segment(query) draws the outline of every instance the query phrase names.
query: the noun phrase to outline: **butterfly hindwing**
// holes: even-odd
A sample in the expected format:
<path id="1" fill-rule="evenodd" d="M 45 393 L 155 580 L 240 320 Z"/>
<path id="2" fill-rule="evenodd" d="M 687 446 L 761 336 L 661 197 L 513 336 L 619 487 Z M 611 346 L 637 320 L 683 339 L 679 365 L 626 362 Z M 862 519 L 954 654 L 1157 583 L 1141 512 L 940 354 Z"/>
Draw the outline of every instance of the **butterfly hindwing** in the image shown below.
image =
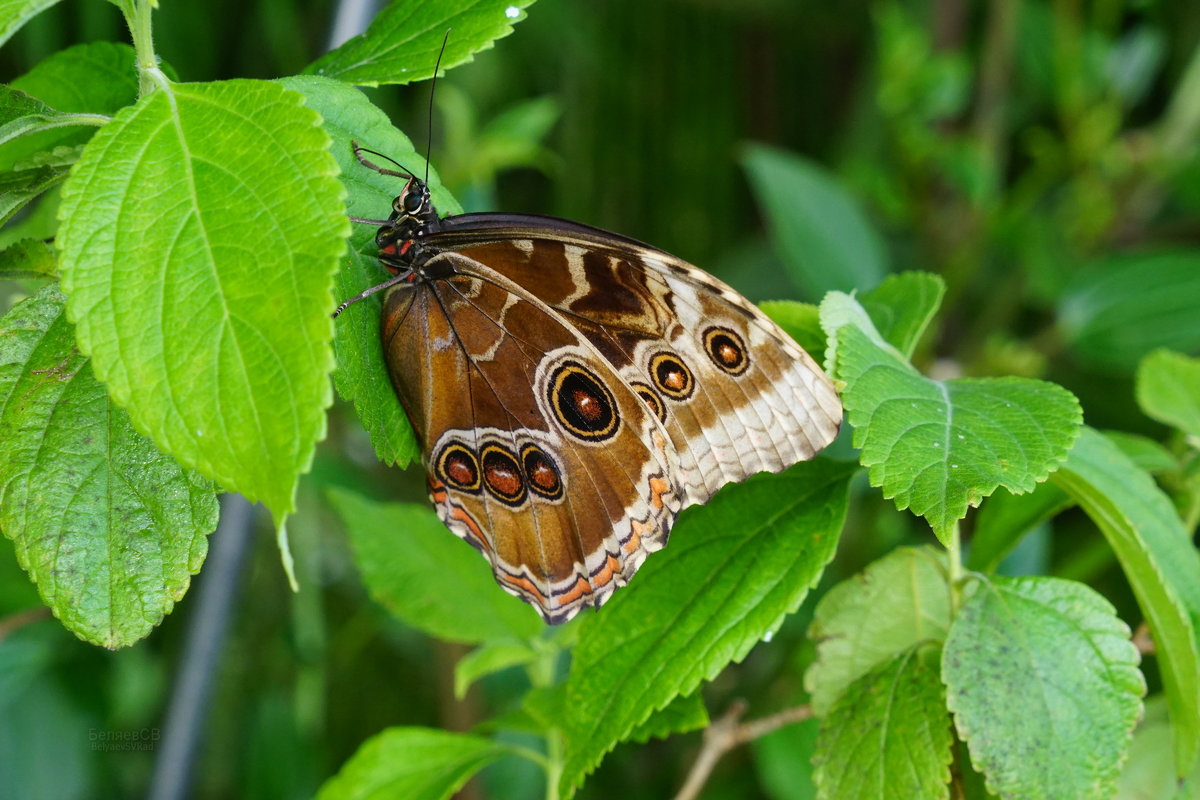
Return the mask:
<path id="1" fill-rule="evenodd" d="M 587 605 L 599 605 L 630 578 L 649 552 L 661 548 L 681 503 L 676 455 L 662 426 L 586 338 L 540 301 L 493 269 L 460 253 L 438 254 L 457 272 L 443 279 L 397 286 L 386 295 L 382 327 L 384 348 L 393 382 L 421 441 L 433 499 L 445 524 L 487 556 L 501 586 L 536 606 L 549 622 L 562 622 Z"/>

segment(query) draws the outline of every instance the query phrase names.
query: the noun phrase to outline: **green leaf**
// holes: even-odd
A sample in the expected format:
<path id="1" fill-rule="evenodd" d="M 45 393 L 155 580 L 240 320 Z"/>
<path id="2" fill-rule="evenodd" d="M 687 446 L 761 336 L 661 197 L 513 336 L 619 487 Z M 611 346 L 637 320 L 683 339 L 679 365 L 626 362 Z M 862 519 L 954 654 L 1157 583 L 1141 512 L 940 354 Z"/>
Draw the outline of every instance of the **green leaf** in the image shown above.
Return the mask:
<path id="1" fill-rule="evenodd" d="M 767 218 L 773 238 L 796 285 L 810 298 L 820 298 L 829 290 L 867 289 L 879 283 L 889 269 L 883 244 L 855 199 L 823 168 L 796 155 L 761 145 L 751 145 L 741 159 L 754 193 Z"/>
<path id="2" fill-rule="evenodd" d="M 1161 695 L 1146 700 L 1144 717 L 1134 734 L 1129 750 L 1129 757 L 1123 768 L 1116 797 L 1120 800 L 1193 800 L 1200 795 L 1200 763 L 1196 764 L 1181 784 L 1175 775 L 1173 734 L 1166 702 Z"/>
<path id="3" fill-rule="evenodd" d="M 1067 291 L 1059 307 L 1059 323 L 1073 351 L 1083 359 L 1097 366 L 1123 372 L 1132 371 L 1141 358 L 1157 348 L 1167 348 L 1186 353 L 1200 349 L 1200 249 L 1152 254 L 1131 254 L 1115 256 L 1083 272 Z"/>
<path id="4" fill-rule="evenodd" d="M 525 18 L 524 10 L 535 0 L 446 0 L 436 3 L 427 3 L 416 0 L 396 0 L 380 11 L 364 34 L 355 37 L 311 64 L 305 71 L 361 86 L 376 86 L 382 84 L 403 84 L 431 78 L 445 39 L 446 43 L 440 69 L 444 70 L 471 61 L 474 53 L 491 47 L 493 42 L 510 34 L 513 25 Z"/>
<path id="5" fill-rule="evenodd" d="M 394 177 L 380 175 L 357 162 L 352 153 L 350 140 L 412 166 L 424 161 L 404 135 L 391 126 L 390 120 L 358 90 L 331 79 L 311 77 L 282 79 L 281 84 L 304 95 L 308 106 L 321 113 L 325 130 L 334 141 L 333 154 L 340 167 L 347 194 L 349 215 L 378 220 L 389 215 L 392 201 L 404 184 Z M 404 466 L 419 457 L 419 449 L 406 415 L 395 394 L 385 364 L 380 335 L 381 294 L 350 305 L 336 320 L 335 352 L 338 366 L 333 378 L 339 396 L 353 403 L 358 417 L 368 431 L 379 459 Z M 339 303 L 391 277 L 378 262 L 374 226 L 355 225 L 351 236 L 349 260 L 343 260 L 335 279 L 335 297 Z M 461 208 L 442 186 L 436 172 L 431 169 L 428 181 L 434 202 L 442 214 L 461 213 Z"/>
<path id="6" fill-rule="evenodd" d="M 677 697 L 665 707 L 652 714 L 632 731 L 627 738 L 631 742 L 645 743 L 653 739 L 663 739 L 675 734 L 699 730 L 708 726 L 710 719 L 703 700 L 702 692 L 696 691 L 690 695 Z"/>
<path id="7" fill-rule="evenodd" d="M 80 344 L 116 402 L 129 411 L 136 427 L 184 464 L 271 508 L 278 525 L 293 508 L 296 479 L 310 467 L 315 444 L 325 433 L 324 409 L 332 402 L 328 374 L 332 368 L 332 281 L 348 230 L 336 167 L 317 113 L 302 106 L 302 97 L 268 81 L 166 85 L 119 114 L 90 141 L 63 190 L 58 239 L 64 288 Z"/>
<path id="8" fill-rule="evenodd" d="M 1193 437 L 1200 437 L 1200 359 L 1165 350 L 1158 350 L 1143 359 L 1138 368 L 1136 380 L 1136 393 L 1138 405 L 1147 416 L 1176 428 Z"/>
<path id="9" fill-rule="evenodd" d="M 111 116 L 122 108 L 135 102 L 138 96 L 138 82 L 134 50 L 129 45 L 106 42 L 96 42 L 77 46 L 52 54 L 38 63 L 30 71 L 11 82 L 11 88 L 23 92 L 60 112 L 78 114 L 94 125 L 96 115 Z M 0 146 L 0 169 L 8 169 L 31 160 L 39 153 L 52 151 L 57 147 L 74 147 L 83 145 L 97 130 L 93 127 L 62 127 L 56 129 L 37 132 Z"/>
<path id="10" fill-rule="evenodd" d="M 940 276 L 924 272 L 906 272 L 887 276 L 878 286 L 861 294 L 859 300 L 881 336 L 900 351 L 906 358 L 911 357 L 914 349 L 940 305 L 945 292 L 945 282 Z"/>
<path id="11" fill-rule="evenodd" d="M 822 717 L 837 702 L 849 685 L 912 648 L 927 642 L 939 643 L 944 640 L 950 625 L 949 590 L 945 553 L 929 548 L 901 547 L 870 565 L 861 573 L 836 585 L 818 603 L 808 635 L 817 647 L 817 660 L 809 667 L 804 680 L 815 714 Z"/>
<path id="12" fill-rule="evenodd" d="M 65 113 L 56 110 L 22 92 L 0 84 L 0 144 L 4 144 L 16 138 L 34 133 L 65 127 L 83 125 L 98 126 L 106 119 L 98 115 Z"/>
<path id="13" fill-rule="evenodd" d="M 505 747 L 487 739 L 471 735 L 417 727 L 394 727 L 383 731 L 365 742 L 336 775 L 324 783 L 317 794 L 317 800 L 383 800 L 387 798 L 403 798 L 407 800 L 442 800 L 448 798 L 481 769 L 509 752 Z"/>
<path id="14" fill-rule="evenodd" d="M 1102 433 L 1125 454 L 1138 467 L 1152 474 L 1176 472 L 1180 469 L 1179 461 L 1168 448 L 1156 441 L 1147 437 L 1122 431 L 1107 430 Z"/>
<path id="15" fill-rule="evenodd" d="M 44 193 L 64 182 L 67 178 L 69 171 L 65 168 L 57 168 L 50 166 L 37 167 L 0 174 L 0 226 L 7 224 L 21 209 Z"/>
<path id="16" fill-rule="evenodd" d="M 331 490 L 328 497 L 349 531 L 357 563 L 372 597 L 397 617 L 430 634 L 449 641 L 473 643 L 506 637 L 525 639 L 538 635 L 543 625 L 532 609 L 497 586 L 485 559 L 448 531 L 430 507 L 416 504 L 380 504 L 346 490 Z"/>
<path id="17" fill-rule="evenodd" d="M 1145 682 L 1137 666 L 1140 657 L 1130 640 L 1130 631 L 1103 597 L 1084 585 L 1056 578 L 996 578 L 978 581 L 952 625 L 942 658 L 942 675 L 959 734 L 969 747 L 973 764 L 985 775 L 989 790 L 1005 798 L 1108 798 L 1115 790 L 1117 777 L 1134 727 L 1141 713 Z"/>
<path id="18" fill-rule="evenodd" d="M 8 279 L 23 278 L 51 278 L 56 276 L 58 264 L 57 255 L 52 244 L 38 239 L 23 239 L 0 251 L 0 278 Z"/>
<path id="19" fill-rule="evenodd" d="M 56 4 L 60 0 L 0 0 L 0 45 L 8 41 L 14 33 L 32 18 L 46 9 Z"/>
<path id="20" fill-rule="evenodd" d="M 1082 414 L 1076 397 L 1056 384 L 1021 378 L 931 380 L 917 373 L 895 348 L 884 342 L 859 305 L 850 296 L 832 292 L 821 305 L 822 321 L 835 351 L 835 377 L 846 384 L 841 396 L 854 432 L 853 444 L 861 449 L 860 462 L 869 469 L 869 481 L 900 507 L 926 518 L 941 541 L 947 542 L 951 526 L 1000 485 L 1015 493 L 1029 492 L 1063 461 L 1080 428 Z"/>
<path id="21" fill-rule="evenodd" d="M 454 682 L 456 699 L 464 697 L 471 685 L 484 676 L 512 667 L 529 664 L 539 659 L 539 653 L 529 641 L 512 638 L 499 638 L 486 641 L 459 660 L 455 668 Z"/>
<path id="22" fill-rule="evenodd" d="M 773 320 L 812 356 L 819 360 L 823 357 L 827 344 L 825 334 L 820 325 L 819 309 L 816 305 L 787 300 L 766 301 L 759 304 L 760 309 Z"/>
<path id="23" fill-rule="evenodd" d="M 901 800 L 948 797 L 953 738 L 942 685 L 936 669 L 926 664 L 919 651 L 911 650 L 891 658 L 853 682 L 823 720 L 814 758 L 814 778 L 821 798 L 893 798 Z"/>
<path id="24" fill-rule="evenodd" d="M 1044 483 L 1028 494 L 1013 494 L 1001 488 L 983 504 L 977 516 L 969 545 L 967 564 L 969 569 L 988 572 L 994 571 L 1026 533 L 1074 504 L 1073 500 L 1052 483 Z"/>
<path id="25" fill-rule="evenodd" d="M 819 458 L 775 475 L 764 474 L 724 488 L 708 505 L 687 510 L 673 533 L 670 547 L 649 559 L 630 586 L 617 593 L 601 613 L 588 618 L 573 654 L 563 726 L 568 742 L 561 787 L 568 794 L 614 745 L 627 738 L 652 713 L 682 695 L 689 695 L 730 663 L 744 658 L 757 642 L 772 635 L 787 614 L 796 610 L 834 553 L 845 514 L 847 487 L 855 466 Z"/>
<path id="26" fill-rule="evenodd" d="M 1176 732 L 1176 770 L 1185 775 L 1200 749 L 1200 710 L 1195 699 L 1200 696 L 1200 654 L 1197 649 L 1196 633 L 1200 628 L 1200 559 L 1169 498 L 1160 490 L 1149 475 L 1135 466 L 1113 443 L 1094 430 L 1086 427 L 1067 461 L 1054 477 L 1054 483 L 1071 496 L 1101 529 L 1120 562 L 1154 637 L 1157 657 Z"/>
<path id="27" fill-rule="evenodd" d="M 87 358 L 76 350 L 74 332 L 63 313 L 64 299 L 55 287 L 47 287 L 0 318 L 0 528 L 15 543 L 18 560 L 36 583 L 44 601 L 68 629 L 86 641 L 112 648 L 128 645 L 147 635 L 183 596 L 206 555 L 207 535 L 216 527 L 217 505 L 211 485 L 157 451 L 149 440 L 134 431 L 126 414 L 112 405 L 102 385 L 94 378 Z"/>

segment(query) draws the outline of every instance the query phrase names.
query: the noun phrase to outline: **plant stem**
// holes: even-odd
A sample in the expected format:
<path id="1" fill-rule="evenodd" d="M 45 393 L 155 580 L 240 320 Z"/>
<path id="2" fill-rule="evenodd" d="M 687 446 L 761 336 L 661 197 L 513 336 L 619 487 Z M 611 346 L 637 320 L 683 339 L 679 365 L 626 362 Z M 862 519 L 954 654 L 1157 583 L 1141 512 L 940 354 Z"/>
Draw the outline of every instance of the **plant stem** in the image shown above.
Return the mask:
<path id="1" fill-rule="evenodd" d="M 960 524 L 955 522 L 950 532 L 950 540 L 948 544 L 950 608 L 951 618 L 956 615 L 961 599 L 961 584 L 964 573 L 961 549 L 961 533 Z"/>
<path id="2" fill-rule="evenodd" d="M 156 0 L 135 0 L 134 6 L 122 5 L 122 9 L 125 13 L 126 23 L 129 28 L 135 52 L 135 56 L 139 77 L 139 95 L 144 96 L 166 85 L 166 78 L 158 67 L 158 58 L 154 50 L 152 24 L 152 11 Z"/>
<path id="3" fill-rule="evenodd" d="M 545 800 L 559 800 L 559 790 L 563 769 L 563 745 L 561 732 L 556 729 L 552 729 L 547 732 L 546 738 L 547 746 L 546 775 L 547 779 Z"/>

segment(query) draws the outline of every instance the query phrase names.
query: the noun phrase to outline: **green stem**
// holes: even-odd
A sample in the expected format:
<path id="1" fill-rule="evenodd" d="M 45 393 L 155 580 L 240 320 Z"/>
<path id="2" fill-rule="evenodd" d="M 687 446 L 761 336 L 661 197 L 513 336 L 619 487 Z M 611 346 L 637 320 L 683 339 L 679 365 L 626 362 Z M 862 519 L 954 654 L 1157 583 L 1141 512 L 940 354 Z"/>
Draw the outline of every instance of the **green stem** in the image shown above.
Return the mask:
<path id="1" fill-rule="evenodd" d="M 960 526 L 957 521 L 952 527 L 948 544 L 949 570 L 950 613 L 952 618 L 955 616 L 961 602 L 961 585 L 964 574 L 961 547 L 961 531 Z"/>
<path id="2" fill-rule="evenodd" d="M 547 762 L 546 773 L 547 777 L 546 800 L 559 800 L 559 790 L 563 769 L 563 744 L 561 732 L 555 728 L 547 732 L 546 740 L 547 744 Z"/>
<path id="3" fill-rule="evenodd" d="M 125 15 L 126 23 L 129 28 L 135 52 L 135 56 L 139 77 L 139 95 L 144 96 L 158 89 L 166 87 L 167 79 L 158 67 L 158 58 L 153 45 L 152 15 L 153 9 L 157 4 L 157 0 L 134 0 L 132 6 L 128 3 L 122 4 L 122 9 Z"/>

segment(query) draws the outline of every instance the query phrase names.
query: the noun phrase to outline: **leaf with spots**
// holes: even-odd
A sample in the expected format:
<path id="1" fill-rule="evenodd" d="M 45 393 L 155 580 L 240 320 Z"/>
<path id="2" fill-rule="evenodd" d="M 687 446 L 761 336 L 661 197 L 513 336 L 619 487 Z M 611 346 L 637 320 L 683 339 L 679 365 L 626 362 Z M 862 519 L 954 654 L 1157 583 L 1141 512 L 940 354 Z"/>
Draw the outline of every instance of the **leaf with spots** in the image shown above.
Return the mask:
<path id="1" fill-rule="evenodd" d="M 1106 600 L 1085 585 L 1056 578 L 995 578 L 977 581 L 953 624 L 943 652 L 942 676 L 960 737 L 968 743 L 972 762 L 985 776 L 990 790 L 1004 798 L 1070 798 L 1074 800 L 1111 797 L 1140 710 L 1145 685 L 1129 630 Z"/>
<path id="2" fill-rule="evenodd" d="M 841 698 L 823 718 L 814 757 L 814 779 L 821 798 L 875 798 L 903 800 L 948 798 L 953 739 L 949 715 L 946 709 L 944 688 L 934 665 L 936 648 L 914 648 L 893 656 L 849 684 Z"/>
<path id="3" fill-rule="evenodd" d="M 13 308 L 0 322 L 0 528 L 14 543 L 19 562 L 37 585 L 42 598 L 66 627 L 83 640 L 111 648 L 128 645 L 147 635 L 183 595 L 205 558 L 208 534 L 217 526 L 217 503 L 210 483 L 183 469 L 134 430 L 126 413 L 113 405 L 104 388 L 93 376 L 88 358 L 76 350 L 74 330 L 64 315 L 64 297 L 52 286 Z"/>
<path id="4" fill-rule="evenodd" d="M 1015 493 L 1029 492 L 1063 462 L 1081 427 L 1082 414 L 1076 397 L 1061 387 L 1047 382 L 1018 378 L 932 380 L 919 374 L 896 348 L 882 338 L 864 310 L 851 296 L 836 292 L 829 294 L 821 306 L 822 321 L 831 342 L 835 377 L 844 383 L 842 399 L 854 430 L 853 445 L 861 449 L 860 462 L 869 469 L 869 480 L 899 507 L 925 517 L 941 541 L 946 542 L 953 525 L 1000 485 Z"/>
<path id="5" fill-rule="evenodd" d="M 920 548 L 902 547 L 868 566 L 863 572 L 838 584 L 823 596 L 815 611 L 808 635 L 817 646 L 817 659 L 805 673 L 805 687 L 811 694 L 814 712 L 821 716 L 835 704 L 849 685 L 873 669 L 915 646 L 930 642 L 942 643 L 950 625 L 949 592 L 946 555 L 929 546 Z"/>

